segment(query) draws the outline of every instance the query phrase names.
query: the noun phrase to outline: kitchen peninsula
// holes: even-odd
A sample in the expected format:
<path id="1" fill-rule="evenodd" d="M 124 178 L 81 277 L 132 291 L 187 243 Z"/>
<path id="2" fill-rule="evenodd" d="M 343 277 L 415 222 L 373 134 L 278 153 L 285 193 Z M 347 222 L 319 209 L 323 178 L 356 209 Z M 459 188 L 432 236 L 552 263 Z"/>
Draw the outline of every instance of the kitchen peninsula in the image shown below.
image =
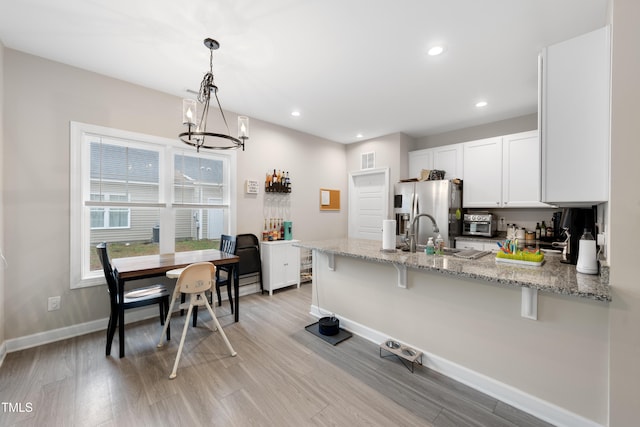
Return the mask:
<path id="1" fill-rule="evenodd" d="M 548 254 L 542 267 L 517 266 L 497 264 L 492 254 L 473 260 L 405 252 L 383 252 L 379 241 L 352 239 L 299 242 L 298 246 L 313 250 L 313 297 L 311 310 L 317 317 L 333 313 L 340 319 L 343 327 L 376 343 L 391 338 L 425 353 L 425 365 L 544 419 L 560 425 L 596 425 L 606 411 L 608 356 L 608 302 L 611 298 L 606 267 L 600 276 L 576 274 L 574 266 L 560 263 L 559 254 Z M 535 317 L 524 316 L 526 294 L 535 307 Z"/>

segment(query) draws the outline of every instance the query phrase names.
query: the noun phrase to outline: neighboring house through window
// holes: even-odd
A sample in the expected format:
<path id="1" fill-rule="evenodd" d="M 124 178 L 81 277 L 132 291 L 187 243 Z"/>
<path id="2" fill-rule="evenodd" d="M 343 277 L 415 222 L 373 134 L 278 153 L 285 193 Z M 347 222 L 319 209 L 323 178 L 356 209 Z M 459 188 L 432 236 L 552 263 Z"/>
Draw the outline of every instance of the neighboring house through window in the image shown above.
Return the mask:
<path id="1" fill-rule="evenodd" d="M 230 171 L 235 163 L 235 152 L 199 152 L 175 140 L 134 133 L 91 125 L 71 122 L 71 288 L 81 287 L 104 283 L 103 273 L 95 253 L 95 245 L 105 240 L 109 245 L 111 258 L 188 250 L 196 241 L 205 247 L 212 247 L 208 239 L 219 239 L 220 233 L 230 234 L 236 230 L 231 200 L 235 187 Z"/>

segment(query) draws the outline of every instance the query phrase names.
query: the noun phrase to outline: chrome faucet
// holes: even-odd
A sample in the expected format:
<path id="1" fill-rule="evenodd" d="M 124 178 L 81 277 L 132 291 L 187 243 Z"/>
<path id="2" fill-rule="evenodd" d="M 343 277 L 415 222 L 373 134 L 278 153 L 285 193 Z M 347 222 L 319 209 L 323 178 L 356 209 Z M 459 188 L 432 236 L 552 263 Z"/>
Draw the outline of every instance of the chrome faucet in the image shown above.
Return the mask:
<path id="1" fill-rule="evenodd" d="M 423 213 L 416 215 L 413 219 L 407 232 L 409 240 L 409 247 L 411 253 L 416 253 L 417 239 L 415 232 L 415 224 L 418 219 L 423 216 L 427 217 L 432 220 L 433 227 L 433 231 L 437 233 L 440 231 L 435 220 L 430 214 Z"/>

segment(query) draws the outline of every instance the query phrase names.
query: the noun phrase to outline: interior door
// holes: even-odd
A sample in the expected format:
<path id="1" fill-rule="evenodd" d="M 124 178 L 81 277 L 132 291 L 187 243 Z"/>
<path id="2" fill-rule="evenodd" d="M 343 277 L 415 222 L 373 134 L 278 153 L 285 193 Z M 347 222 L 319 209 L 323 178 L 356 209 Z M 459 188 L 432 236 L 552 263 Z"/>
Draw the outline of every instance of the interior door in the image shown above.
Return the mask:
<path id="1" fill-rule="evenodd" d="M 356 238 L 374 240 L 382 240 L 382 226 L 383 220 L 388 219 L 389 205 L 389 169 L 372 169 L 364 171 L 350 173 L 349 192 L 349 209 L 348 213 L 349 221 L 349 238 Z"/>

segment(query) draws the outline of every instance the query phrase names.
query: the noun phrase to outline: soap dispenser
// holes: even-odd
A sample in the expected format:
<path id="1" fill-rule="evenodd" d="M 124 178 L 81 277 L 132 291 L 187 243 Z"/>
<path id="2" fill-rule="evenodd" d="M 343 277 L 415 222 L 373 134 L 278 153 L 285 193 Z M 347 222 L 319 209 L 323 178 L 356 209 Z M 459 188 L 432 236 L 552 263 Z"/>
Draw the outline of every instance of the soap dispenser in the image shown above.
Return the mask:
<path id="1" fill-rule="evenodd" d="M 578 258 L 576 268 L 577 272 L 585 274 L 598 274 L 598 268 L 596 243 L 589 229 L 585 229 L 579 241 Z"/>

